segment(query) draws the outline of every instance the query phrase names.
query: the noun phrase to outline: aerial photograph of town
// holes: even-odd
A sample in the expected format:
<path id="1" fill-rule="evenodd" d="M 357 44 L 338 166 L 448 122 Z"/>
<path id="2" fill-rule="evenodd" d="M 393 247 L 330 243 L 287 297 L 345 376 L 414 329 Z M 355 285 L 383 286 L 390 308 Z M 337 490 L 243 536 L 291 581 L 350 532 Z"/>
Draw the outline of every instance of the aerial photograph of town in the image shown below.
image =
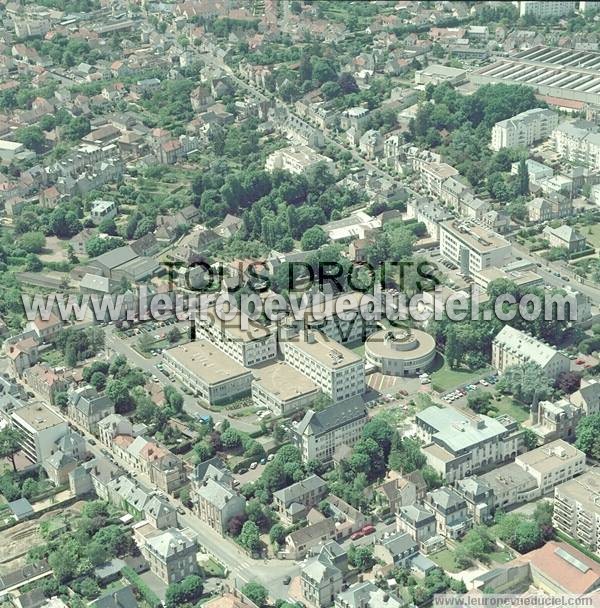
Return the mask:
<path id="1" fill-rule="evenodd" d="M 445 608 L 600 607 L 600 1 L 298 0 L 0 0 L 0 608 Z"/>

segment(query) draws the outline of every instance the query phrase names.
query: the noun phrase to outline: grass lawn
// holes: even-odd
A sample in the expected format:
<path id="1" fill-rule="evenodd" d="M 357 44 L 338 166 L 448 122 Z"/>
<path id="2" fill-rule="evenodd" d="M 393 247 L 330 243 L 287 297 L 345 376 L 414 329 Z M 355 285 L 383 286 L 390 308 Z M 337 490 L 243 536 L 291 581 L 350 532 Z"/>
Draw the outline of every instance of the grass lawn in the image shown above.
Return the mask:
<path id="1" fill-rule="evenodd" d="M 454 557 L 454 552 L 447 549 L 443 549 L 443 550 L 429 556 L 431 560 L 437 564 L 442 568 L 447 571 L 452 572 L 458 572 L 462 569 L 456 564 Z"/>
<path id="2" fill-rule="evenodd" d="M 206 573 L 210 577 L 225 578 L 225 569 L 219 564 L 211 558 L 210 559 L 202 563 L 202 568 Z"/>
<path id="3" fill-rule="evenodd" d="M 434 389 L 440 392 L 445 392 L 478 379 L 485 375 L 490 373 L 491 369 L 489 367 L 485 367 L 478 370 L 453 370 L 447 365 L 444 359 L 443 363 L 440 361 L 441 366 L 435 371 L 431 373 L 431 379 Z"/>
<path id="4" fill-rule="evenodd" d="M 497 409 L 500 414 L 506 414 L 510 416 L 520 423 L 528 419 L 529 415 L 527 410 L 511 397 L 506 395 L 503 395 L 500 401 L 492 400 L 491 404 Z"/>
<path id="5" fill-rule="evenodd" d="M 506 563 L 510 561 L 512 557 L 509 551 L 505 550 L 499 550 L 492 552 L 489 556 L 492 562 L 499 563 Z"/>
<path id="6" fill-rule="evenodd" d="M 600 225 L 597 224 L 595 225 L 578 227 L 581 233 L 591 245 L 595 248 L 600 248 Z"/>

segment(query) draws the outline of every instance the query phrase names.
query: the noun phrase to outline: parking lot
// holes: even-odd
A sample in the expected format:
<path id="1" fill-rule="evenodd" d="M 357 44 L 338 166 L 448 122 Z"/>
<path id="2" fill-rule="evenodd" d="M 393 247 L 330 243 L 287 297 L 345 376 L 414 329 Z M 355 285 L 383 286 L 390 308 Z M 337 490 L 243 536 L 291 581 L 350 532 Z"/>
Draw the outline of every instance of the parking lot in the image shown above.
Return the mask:
<path id="1" fill-rule="evenodd" d="M 479 389 L 491 388 L 498 382 L 498 375 L 491 374 L 482 378 L 477 382 L 465 385 L 454 390 L 441 395 L 441 398 L 448 403 L 460 400 L 468 395 L 468 393 L 473 392 Z"/>

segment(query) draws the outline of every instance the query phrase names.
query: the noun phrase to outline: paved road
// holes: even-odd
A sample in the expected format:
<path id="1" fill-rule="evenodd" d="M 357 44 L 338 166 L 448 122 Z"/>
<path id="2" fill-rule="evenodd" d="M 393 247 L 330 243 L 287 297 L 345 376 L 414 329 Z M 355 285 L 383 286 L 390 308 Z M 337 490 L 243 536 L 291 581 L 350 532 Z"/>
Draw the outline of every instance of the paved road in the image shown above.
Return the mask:
<path id="1" fill-rule="evenodd" d="M 106 346 L 110 351 L 125 356 L 130 363 L 140 368 L 146 372 L 154 375 L 158 378 L 161 385 L 172 385 L 176 387 L 182 388 L 176 380 L 169 378 L 155 366 L 161 361 L 160 355 L 147 358 L 139 354 L 133 347 L 130 342 L 136 338 L 126 339 L 116 333 L 113 325 L 110 325 L 105 328 L 105 342 Z M 195 397 L 182 393 L 184 400 L 184 410 L 191 415 L 210 415 L 215 422 L 219 422 L 226 418 L 228 418 L 232 425 L 242 431 L 249 432 L 257 431 L 258 427 L 241 419 L 235 418 L 229 418 L 226 414 L 218 412 L 214 412 L 203 407 Z"/>

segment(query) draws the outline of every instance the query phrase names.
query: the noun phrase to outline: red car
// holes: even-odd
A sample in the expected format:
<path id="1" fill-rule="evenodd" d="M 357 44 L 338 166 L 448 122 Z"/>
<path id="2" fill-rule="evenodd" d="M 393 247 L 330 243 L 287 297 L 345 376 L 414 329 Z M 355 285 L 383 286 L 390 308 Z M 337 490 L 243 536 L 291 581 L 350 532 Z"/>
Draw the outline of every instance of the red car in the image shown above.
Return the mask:
<path id="1" fill-rule="evenodd" d="M 375 527 L 371 525 L 367 525 L 363 527 L 361 531 L 363 535 L 367 535 L 371 534 L 375 532 Z"/>
<path id="2" fill-rule="evenodd" d="M 363 537 L 364 535 L 365 534 L 361 531 L 358 531 L 354 533 L 350 536 L 351 540 L 357 540 Z"/>

